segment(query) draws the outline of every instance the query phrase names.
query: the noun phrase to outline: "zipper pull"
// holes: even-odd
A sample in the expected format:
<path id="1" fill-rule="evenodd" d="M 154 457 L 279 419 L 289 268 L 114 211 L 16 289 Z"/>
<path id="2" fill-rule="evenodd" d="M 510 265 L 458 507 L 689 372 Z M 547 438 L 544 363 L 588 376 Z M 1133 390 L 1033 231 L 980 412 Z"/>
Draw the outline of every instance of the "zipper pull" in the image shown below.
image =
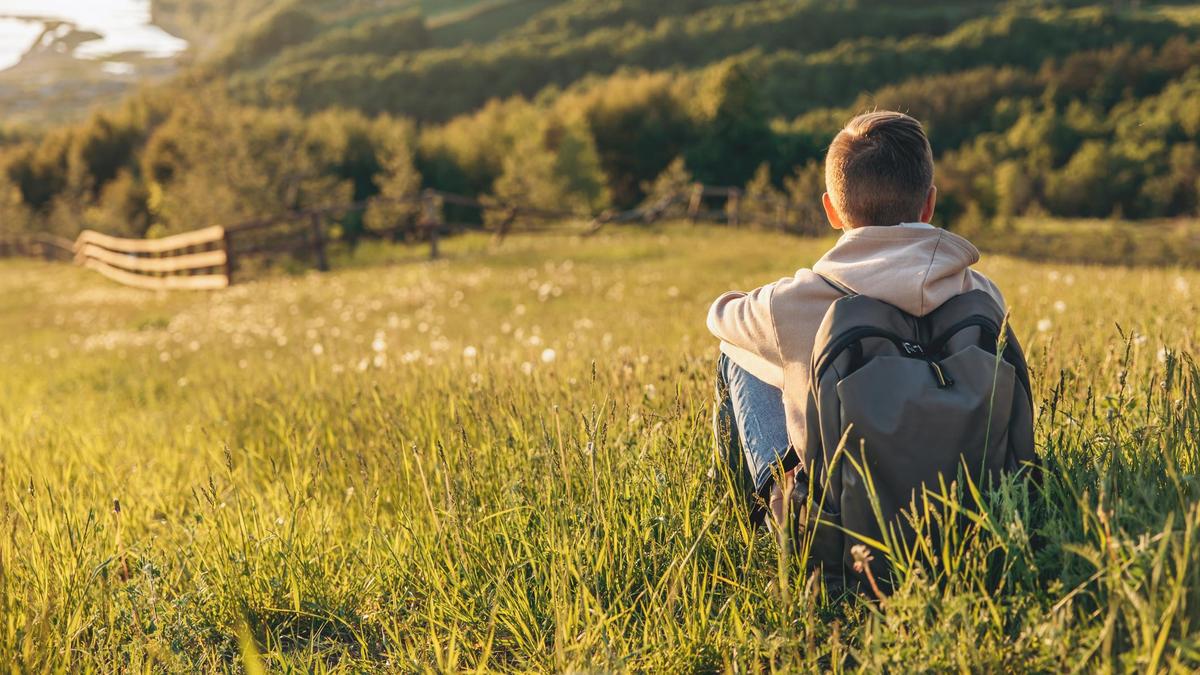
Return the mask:
<path id="1" fill-rule="evenodd" d="M 939 389 L 944 389 L 952 386 L 954 382 L 945 372 L 938 362 L 934 360 L 929 360 L 928 363 L 938 383 Z"/>

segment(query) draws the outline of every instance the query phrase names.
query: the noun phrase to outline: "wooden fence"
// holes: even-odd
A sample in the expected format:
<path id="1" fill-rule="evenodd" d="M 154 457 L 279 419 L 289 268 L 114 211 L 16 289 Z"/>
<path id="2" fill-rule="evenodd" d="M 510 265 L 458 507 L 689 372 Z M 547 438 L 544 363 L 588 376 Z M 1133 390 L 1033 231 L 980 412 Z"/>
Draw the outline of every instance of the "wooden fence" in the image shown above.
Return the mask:
<path id="1" fill-rule="evenodd" d="M 114 237 L 90 230 L 82 231 L 74 245 L 76 262 L 113 280 L 127 285 L 150 289 L 173 289 L 213 290 L 229 286 L 229 277 L 226 268 L 228 257 L 225 247 L 225 227 L 215 226 L 158 239 L 131 239 Z"/>
<path id="2" fill-rule="evenodd" d="M 47 233 L 29 233 L 14 235 L 5 235 L 0 232 L 0 257 L 21 257 L 38 258 L 50 261 L 70 261 L 75 257 L 74 242 L 68 239 Z"/>
<path id="3" fill-rule="evenodd" d="M 653 222 L 676 212 L 694 223 L 700 220 L 722 220 L 732 226 L 741 226 L 745 194 L 738 188 L 695 185 L 662 197 L 639 208 L 622 212 L 610 211 L 597 215 L 507 203 L 485 197 L 480 199 L 428 189 L 406 198 L 373 200 L 293 211 L 224 226 L 213 226 L 156 239 L 136 239 L 116 237 L 85 229 L 74 242 L 46 233 L 0 236 L 0 256 L 21 256 L 73 261 L 120 283 L 146 289 L 173 289 L 210 290 L 228 287 L 243 264 L 250 258 L 302 253 L 311 255 L 313 266 L 322 271 L 328 270 L 328 223 L 378 203 L 410 207 L 412 218 L 399 218 L 395 226 L 365 230 L 366 236 L 398 238 L 428 242 L 432 259 L 439 256 L 439 240 L 447 234 L 480 225 L 448 222 L 444 215 L 445 205 L 478 210 L 485 225 L 498 240 L 515 231 L 539 229 L 529 221 L 570 220 L 589 222 L 583 234 L 593 234 L 608 223 Z M 778 198 L 765 210 L 775 215 L 770 223 L 757 222 L 786 230 L 793 204 Z M 715 200 L 724 204 L 721 210 L 704 209 Z M 753 212 L 764 212 L 759 199 Z"/>

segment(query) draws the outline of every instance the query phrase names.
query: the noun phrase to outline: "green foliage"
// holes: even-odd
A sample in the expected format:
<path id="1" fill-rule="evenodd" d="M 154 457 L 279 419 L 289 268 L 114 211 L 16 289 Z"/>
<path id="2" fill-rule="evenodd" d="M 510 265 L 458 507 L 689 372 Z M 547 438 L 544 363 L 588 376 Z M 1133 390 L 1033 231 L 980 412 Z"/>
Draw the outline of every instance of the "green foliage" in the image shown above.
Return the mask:
<path id="1" fill-rule="evenodd" d="M 344 203 L 351 198 L 352 184 L 321 169 L 332 153 L 327 139 L 311 135 L 303 117 L 294 111 L 262 111 L 231 107 L 224 115 L 212 116 L 205 106 L 189 105 L 176 108 L 171 116 L 149 140 L 143 159 L 143 172 L 150 181 L 150 208 L 155 220 L 169 231 L 184 231 L 213 224 L 230 223 L 256 216 L 272 215 L 308 207 Z"/>
<path id="2" fill-rule="evenodd" d="M 310 42 L 319 33 L 321 26 L 320 18 L 296 3 L 286 3 L 259 19 L 232 44 L 232 48 L 225 54 L 217 58 L 216 65 L 221 70 L 228 71 L 253 68 L 259 65 L 282 49 Z"/>
<path id="3" fill-rule="evenodd" d="M 592 74 L 609 74 L 628 66 L 656 69 L 704 66 L 750 50 L 797 50 L 798 55 L 832 47 L 841 41 L 864 36 L 912 35 L 945 32 L 982 9 L 971 7 L 964 11 L 951 5 L 934 11 L 882 8 L 860 9 L 825 3 L 775 0 L 711 3 L 644 3 L 622 0 L 608 20 L 581 34 L 534 16 L 529 33 L 518 31 L 480 45 L 468 44 L 396 57 L 361 56 L 296 63 L 264 73 L 245 72 L 230 79 L 235 94 L 246 102 L 295 104 L 304 109 L 318 109 L 335 103 L 372 112 L 385 111 L 437 122 L 487 103 L 488 99 L 516 95 L 531 97 L 550 86 L 564 87 Z M 621 22 L 627 11 L 640 15 L 655 14 L 657 19 L 647 25 Z M 574 2 L 567 6 L 590 15 L 590 3 Z M 413 91 L 438 92 L 438 96 L 408 96 Z"/>
<path id="4" fill-rule="evenodd" d="M 823 161 L 811 160 L 804 165 L 796 168 L 793 174 L 785 179 L 784 184 L 789 202 L 789 221 L 797 223 L 800 232 L 811 235 L 824 233 L 828 225 L 821 201 L 825 188 L 825 175 Z"/>
<path id="5" fill-rule="evenodd" d="M 755 172 L 752 179 L 747 183 L 744 193 L 741 197 L 739 219 L 783 229 L 787 220 L 787 199 L 781 190 L 773 183 L 769 164 L 763 163 Z"/>
<path id="6" fill-rule="evenodd" d="M 589 133 L 581 125 L 546 118 L 530 121 L 532 129 L 517 138 L 512 150 L 504 160 L 502 170 L 495 183 L 494 194 L 500 202 L 553 211 L 573 211 L 583 214 L 596 213 L 607 205 L 609 197 L 599 158 Z"/>
<path id="7" fill-rule="evenodd" d="M 666 217 L 681 218 L 686 212 L 686 206 L 695 182 L 694 176 L 688 171 L 683 157 L 678 157 L 671 162 L 664 171 L 652 181 L 648 181 L 641 186 L 646 198 L 641 206 L 648 207 L 662 204 L 668 201 L 673 202 L 670 209 L 662 214 Z"/>
<path id="8" fill-rule="evenodd" d="M 150 91 L 72 128 L 14 135 L 0 144 L 0 166 L 36 218 L 66 234 L 87 225 L 133 234 L 156 221 L 173 182 L 179 195 L 215 194 L 232 201 L 219 153 L 195 152 L 199 137 L 218 128 L 198 113 L 163 125 L 172 107 L 202 109 L 215 118 L 271 117 L 277 104 L 300 111 L 303 134 L 317 140 L 303 169 L 331 185 L 348 183 L 353 200 L 375 196 L 380 165 L 370 117 L 383 111 L 415 120 L 414 163 L 424 185 L 452 192 L 510 200 L 528 194 L 543 208 L 591 211 L 610 205 L 628 209 L 646 200 L 645 188 L 681 156 L 696 179 L 714 185 L 744 186 L 764 162 L 773 177 L 808 176 L 789 185 L 788 221 L 821 227 L 824 217 L 815 206 L 823 151 L 847 118 L 868 108 L 900 108 L 924 120 L 936 154 L 940 223 L 975 230 L 999 219 L 1041 214 L 1069 218 L 1117 215 L 1134 219 L 1194 216 L 1200 203 L 1196 147 L 1200 118 L 1200 22 L 1187 10 L 1065 3 L 923 2 L 917 4 L 785 2 L 781 0 L 685 0 L 651 4 L 628 0 L 428 4 L 401 0 L 288 0 L 244 11 L 206 0 L 219 23 L 235 22 L 223 52 L 174 85 Z M 295 199 L 239 199 L 210 213 L 213 219 L 248 214 Z M 361 231 L 361 216 L 350 213 L 340 227 L 352 239 Z M 459 209 L 450 214 L 455 221 L 478 222 L 478 211 Z M 199 213 L 161 223 L 170 230 L 197 219 Z M 569 128 L 562 149 L 550 128 Z M 264 153 L 296 152 L 287 144 Z"/>
<path id="9" fill-rule="evenodd" d="M 0 231 L 9 233 L 18 232 L 34 229 L 33 215 L 23 201 L 19 187 L 10 181 L 6 175 L 0 172 Z"/>
<path id="10" fill-rule="evenodd" d="M 419 212 L 419 203 L 415 201 L 421 189 L 421 177 L 414 164 L 414 133 L 410 125 L 384 120 L 373 140 L 381 170 L 375 178 L 381 200 L 374 201 L 366 211 L 365 220 L 367 227 L 377 230 L 384 230 L 397 227 L 401 224 L 414 218 Z"/>
<path id="11" fill-rule="evenodd" d="M 704 126 L 694 116 L 688 92 L 680 90 L 674 78 L 665 73 L 643 74 L 610 77 L 598 83 L 575 88 L 555 98 L 552 106 L 556 112 L 570 118 L 582 118 L 591 132 L 615 203 L 623 208 L 637 203 L 642 196 L 640 185 L 666 169 L 669 163 L 697 140 L 698 130 Z"/>
<path id="12" fill-rule="evenodd" d="M 438 47 L 452 47 L 468 42 L 483 43 L 522 25 L 543 10 L 557 4 L 562 0 L 482 0 L 468 9 L 438 17 L 430 22 L 431 37 Z"/>
<path id="13" fill-rule="evenodd" d="M 701 111 L 703 122 L 701 135 L 697 142 L 688 149 L 687 163 L 701 182 L 718 185 L 741 185 L 751 178 L 759 162 L 772 159 L 774 140 L 765 106 L 751 72 L 744 65 L 734 63 L 709 75 L 714 82 L 705 86 L 701 99 L 706 105 Z"/>
<path id="14" fill-rule="evenodd" d="M 265 55 L 273 59 L 270 68 L 282 68 L 289 64 L 311 60 L 325 60 L 365 54 L 388 55 L 418 51 L 431 47 L 432 39 L 423 17 L 416 13 L 399 13 L 381 18 L 369 18 L 361 20 L 347 27 L 337 28 L 317 35 L 315 28 L 309 38 L 295 39 L 290 35 L 285 38 L 265 37 L 261 39 L 273 42 Z M 237 62 L 238 56 L 221 64 L 230 70 L 247 68 L 247 63 Z"/>

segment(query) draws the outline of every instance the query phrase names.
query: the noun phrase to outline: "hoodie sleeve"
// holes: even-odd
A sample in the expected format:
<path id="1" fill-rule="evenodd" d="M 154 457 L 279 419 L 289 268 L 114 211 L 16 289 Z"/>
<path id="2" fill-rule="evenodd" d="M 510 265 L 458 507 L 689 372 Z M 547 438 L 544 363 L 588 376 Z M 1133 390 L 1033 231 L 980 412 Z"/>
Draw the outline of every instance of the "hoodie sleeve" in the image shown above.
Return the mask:
<path id="1" fill-rule="evenodd" d="M 748 293 L 739 291 L 728 292 L 717 298 L 710 308 L 707 319 L 707 327 L 714 336 L 744 352 L 748 352 L 775 366 L 782 367 L 782 358 L 771 312 L 771 299 L 776 286 L 785 280 L 764 286 Z"/>

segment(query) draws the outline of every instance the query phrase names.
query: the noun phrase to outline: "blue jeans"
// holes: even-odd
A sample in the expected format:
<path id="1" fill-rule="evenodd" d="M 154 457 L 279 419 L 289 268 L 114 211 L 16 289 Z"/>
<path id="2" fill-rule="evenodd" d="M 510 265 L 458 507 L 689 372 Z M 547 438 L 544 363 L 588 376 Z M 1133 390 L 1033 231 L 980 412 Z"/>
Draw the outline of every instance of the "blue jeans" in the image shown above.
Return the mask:
<path id="1" fill-rule="evenodd" d="M 718 402 L 714 420 L 718 455 L 729 467 L 750 499 L 756 496 L 766 498 L 773 481 L 773 472 L 781 466 L 789 447 L 782 393 L 779 389 L 762 381 L 735 364 L 723 353 L 718 360 L 717 389 Z"/>

